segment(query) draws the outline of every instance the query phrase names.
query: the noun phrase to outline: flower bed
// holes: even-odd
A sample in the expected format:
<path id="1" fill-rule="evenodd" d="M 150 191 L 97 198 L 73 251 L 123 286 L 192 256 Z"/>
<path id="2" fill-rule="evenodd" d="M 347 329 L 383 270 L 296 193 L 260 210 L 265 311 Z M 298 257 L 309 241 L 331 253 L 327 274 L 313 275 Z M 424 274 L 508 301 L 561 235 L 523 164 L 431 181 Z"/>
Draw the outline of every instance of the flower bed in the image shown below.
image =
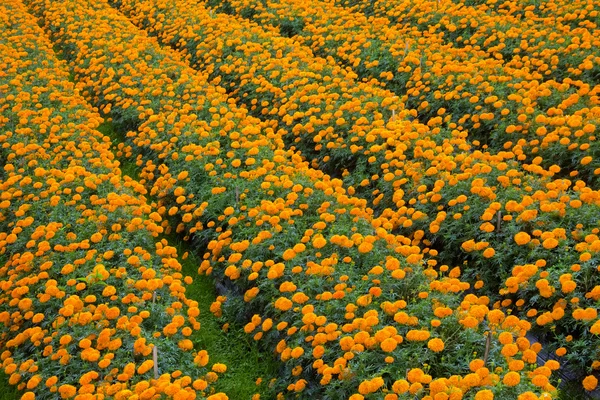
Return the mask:
<path id="1" fill-rule="evenodd" d="M 488 53 L 490 57 L 502 57 L 510 66 L 523 62 L 546 77 L 560 81 L 567 77 L 575 77 L 589 83 L 597 81 L 599 60 L 588 50 L 597 45 L 597 21 L 598 11 L 587 1 L 551 1 L 538 4 L 532 1 L 520 2 L 517 6 L 495 2 L 473 3 L 469 1 L 452 2 L 448 1 L 379 1 L 371 2 L 348 0 L 337 0 L 337 4 L 354 7 L 371 15 L 388 18 L 392 22 L 402 27 L 415 26 L 432 34 L 442 34 L 445 41 L 459 47 L 472 47 L 477 46 Z"/>
<path id="2" fill-rule="evenodd" d="M 144 186 L 121 175 L 119 164 L 110 150 L 109 140 L 96 130 L 103 119 L 77 93 L 62 63 L 55 57 L 50 43 L 21 3 L 12 2 L 0 4 L 0 89 L 5 94 L 0 99 L 1 152 L 0 255 L 0 339 L 2 367 L 12 385 L 23 391 L 22 399 L 91 398 L 151 398 L 159 395 L 183 399 L 209 396 L 211 384 L 218 376 L 207 367 L 208 357 L 205 351 L 195 352 L 188 337 L 199 328 L 197 305 L 184 294 L 190 278 L 182 276 L 175 249 L 165 241 L 155 244 L 154 237 L 161 233 L 160 218 L 144 200 Z M 220 394 L 209 398 L 227 398 Z"/>
<path id="3" fill-rule="evenodd" d="M 456 129 L 451 134 L 432 123 L 432 131 L 429 137 L 416 134 L 398 152 L 386 151 L 384 163 L 374 155 L 368 161 L 374 175 L 355 173 L 352 177 L 371 191 L 370 201 L 381 210 L 381 226 L 390 226 L 411 239 L 412 245 L 420 245 L 428 257 L 434 255 L 431 264 L 458 266 L 480 292 L 498 301 L 498 305 L 529 319 L 551 344 L 551 348 L 564 356 L 563 360 L 574 365 L 580 370 L 597 366 L 598 354 L 587 351 L 587 345 L 597 342 L 597 315 L 582 319 L 582 311 L 595 307 L 597 279 L 597 236 L 598 192 L 587 187 L 584 182 L 551 178 L 561 170 L 556 164 L 544 170 L 539 159 L 517 163 L 513 158 L 520 158 L 525 141 L 519 141 L 512 151 L 501 151 L 496 154 L 474 151 L 466 140 L 467 134 Z M 195 34 L 202 31 L 205 26 L 196 22 L 202 18 L 213 19 L 213 30 L 244 26 L 239 20 L 222 16 L 212 16 L 200 7 L 189 8 L 183 3 L 176 9 L 161 8 L 160 3 L 145 2 L 145 8 L 129 5 L 123 8 L 134 20 L 147 23 L 161 17 L 161 24 L 151 28 L 166 32 L 162 38 L 185 51 L 192 59 L 205 46 Z M 399 120 L 387 124 L 380 132 L 396 132 L 413 125 Z M 223 39 L 225 34 L 214 34 L 215 41 Z M 560 288 L 551 282 L 561 282 Z M 562 281 L 568 282 L 563 291 Z M 222 20 L 226 28 L 217 23 Z"/>
<path id="4" fill-rule="evenodd" d="M 200 272 L 211 273 L 228 291 L 214 306 L 213 311 L 228 320 L 245 320 L 248 333 L 278 354 L 284 367 L 277 383 L 283 396 L 336 395 L 398 398 L 409 393 L 463 392 L 466 397 L 527 396 L 553 389 L 547 380 L 556 363 L 535 367 L 537 346 L 531 346 L 524 336 L 530 323 L 489 308 L 489 298 L 465 293 L 469 285 L 459 279 L 459 270 L 440 268 L 439 272 L 419 263 L 422 251 L 408 238 L 390 234 L 384 220 L 372 217 L 365 201 L 349 195 L 340 182 L 308 167 L 295 152 L 284 150 L 279 135 L 229 102 L 224 93 L 142 34 L 102 2 L 29 2 L 68 57 L 83 91 L 106 111 L 110 100 L 110 115 L 122 124 L 132 103 L 138 111 L 127 118 L 138 130 L 130 132 L 127 147 L 139 161 L 151 193 L 159 198 L 158 210 L 169 226 L 208 248 Z"/>
<path id="5" fill-rule="evenodd" d="M 444 121 L 443 126 L 468 132 L 469 140 L 495 152 L 510 150 L 519 153 L 519 160 L 530 162 L 536 157 L 546 169 L 557 164 L 567 173 L 591 184 L 597 183 L 600 170 L 594 162 L 600 154 L 595 132 L 598 121 L 598 89 L 595 68 L 600 62 L 588 49 L 595 47 L 593 31 L 575 32 L 570 37 L 558 27 L 551 35 L 547 31 L 547 25 L 541 23 L 530 26 L 529 21 L 520 23 L 520 30 L 503 14 L 487 19 L 470 15 L 483 8 L 462 7 L 447 1 L 434 7 L 435 2 L 418 3 L 407 13 L 403 13 L 403 26 L 394 25 L 386 18 L 368 18 L 363 14 L 319 0 L 303 1 L 246 1 L 231 0 L 224 2 L 212 1 L 207 3 L 252 19 L 264 26 L 271 24 L 323 57 L 331 57 L 353 68 L 361 79 L 375 78 L 385 83 L 387 89 L 396 94 L 406 108 L 418 110 L 416 117 L 424 124 Z M 478 36 L 467 32 L 457 33 L 466 42 L 454 41 L 448 32 L 436 33 L 436 28 L 457 25 L 468 25 L 476 20 Z M 484 41 L 490 42 L 488 52 L 483 52 Z M 584 74 L 571 73 L 573 69 L 588 71 Z M 522 46 L 512 37 L 523 37 Z M 498 42 L 493 41 L 493 31 L 499 37 Z M 402 2 L 402 7 L 411 2 Z"/>

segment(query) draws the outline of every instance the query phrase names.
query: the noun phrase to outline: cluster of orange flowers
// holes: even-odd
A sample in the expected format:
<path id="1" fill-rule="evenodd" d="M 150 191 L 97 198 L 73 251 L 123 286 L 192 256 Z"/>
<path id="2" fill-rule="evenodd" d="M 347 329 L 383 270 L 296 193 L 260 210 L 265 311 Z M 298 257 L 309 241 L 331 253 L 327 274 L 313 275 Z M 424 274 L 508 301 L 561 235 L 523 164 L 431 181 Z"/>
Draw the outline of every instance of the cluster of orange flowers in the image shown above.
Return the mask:
<path id="1" fill-rule="evenodd" d="M 548 345 L 561 358 L 580 346 L 570 335 L 574 332 L 597 346 L 600 322 L 593 308 L 599 297 L 597 272 L 600 194 L 585 184 L 597 181 L 595 127 L 598 111 L 597 89 L 580 82 L 536 81 L 538 72 L 504 68 L 501 58 L 484 56 L 484 50 L 457 48 L 415 27 L 377 24 L 356 12 L 311 0 L 309 14 L 300 2 L 263 2 L 253 8 L 229 1 L 232 10 L 281 27 L 259 25 L 238 17 L 216 13 L 191 0 L 114 1 L 126 17 L 103 1 L 26 0 L 66 57 L 82 94 L 127 135 L 115 155 L 136 158 L 143 180 L 128 185 L 157 199 L 146 219 L 132 219 L 125 231 L 177 232 L 206 252 L 198 272 L 212 274 L 227 290 L 210 309 L 229 322 L 243 322 L 245 332 L 275 351 L 286 373 L 275 383 L 282 397 L 311 396 L 400 399 L 417 394 L 432 399 L 550 398 L 554 392 L 552 372 L 560 367 L 554 359 L 537 366 L 541 346 L 525 337 L 532 327 L 558 337 Z M 152 291 L 159 282 L 141 272 L 144 283 L 134 283 L 136 290 Z M 173 319 L 163 328 L 163 336 L 176 335 L 182 319 Z M 598 368 L 600 356 L 587 353 L 584 364 Z M 128 264 L 139 267 L 145 253 L 125 259 Z M 561 157 L 551 160 L 540 155 L 560 150 Z M 583 181 L 569 181 L 563 170 L 582 177 Z M 589 391 L 595 387 L 592 374 L 583 383 Z M 103 277 L 106 270 L 94 269 L 89 278 Z M 206 364 L 205 354 L 197 354 L 196 363 Z M 574 141 L 573 156 L 562 157 Z M 139 27 L 158 37 L 162 46 Z"/>
<path id="2" fill-rule="evenodd" d="M 176 250 L 163 240 L 155 246 L 153 236 L 163 231 L 142 194 L 146 192 L 142 185 L 122 175 L 107 138 L 97 130 L 103 119 L 77 92 L 64 63 L 58 60 L 37 21 L 19 1 L 0 4 L 0 115 L 2 172 L 0 179 L 0 251 L 2 262 L 0 269 L 0 363 L 10 382 L 22 391 L 22 399 L 49 399 L 154 398 L 165 394 L 179 399 L 197 398 L 218 376 L 207 368 L 208 356 L 200 360 L 193 351 L 189 336 L 199 328 L 197 303 L 186 298 L 185 289 L 191 280 L 180 273 Z"/>
<path id="3" fill-rule="evenodd" d="M 378 79 L 389 91 L 387 95 L 366 90 L 366 86 L 376 86 L 372 79 L 367 85 L 356 82 L 352 97 L 367 105 L 373 95 L 398 98 L 389 105 L 413 108 L 420 123 L 437 125 L 438 120 L 446 122 L 455 129 L 468 132 L 471 141 L 477 140 L 495 151 L 511 149 L 523 160 L 531 160 L 539 156 L 544 167 L 556 164 L 589 182 L 598 180 L 599 170 L 590 165 L 598 152 L 594 126 L 598 119 L 598 87 L 592 84 L 593 78 L 571 73 L 562 75 L 568 69 L 565 65 L 576 65 L 593 75 L 600 66 L 600 58 L 588 50 L 600 45 L 592 30 L 584 28 L 559 34 L 565 42 L 557 46 L 549 32 L 547 21 L 540 21 L 532 28 L 529 20 L 513 25 L 503 13 L 487 19 L 481 16 L 487 7 L 469 7 L 460 2 L 400 2 L 399 7 L 413 7 L 402 12 L 402 24 L 394 24 L 381 12 L 376 18 L 322 1 L 246 1 L 233 0 L 224 2 L 212 2 L 227 10 L 250 16 L 257 22 L 279 26 L 282 34 L 295 34 L 289 42 L 297 41 L 321 56 L 332 58 L 319 62 L 334 67 L 334 60 L 352 67 L 359 77 Z M 463 25 L 475 24 L 476 34 L 471 35 L 467 32 L 457 40 L 445 32 L 452 24 L 448 19 Z M 260 78 L 285 91 L 283 77 L 270 75 L 257 66 Z M 504 37 L 495 29 L 500 23 L 509 38 L 527 35 L 521 48 L 518 44 L 506 45 Z M 477 35 L 487 37 L 499 36 L 497 46 L 489 45 L 488 53 Z M 349 118 L 343 115 L 347 125 L 333 128 L 349 131 L 359 116 Z M 261 37 L 251 36 L 265 48 L 270 38 L 267 33 Z M 376 110 L 387 116 L 391 109 L 386 103 Z M 283 60 L 264 60 L 265 65 L 280 64 Z M 192 53 L 192 60 L 199 58 L 202 64 L 207 57 Z M 289 92 L 287 99 L 303 106 Z M 309 118 L 298 122 L 306 128 Z M 310 113 L 319 121 L 319 111 Z M 535 55 L 519 57 L 521 52 Z M 227 61 L 240 64 L 230 56 Z M 382 4 L 388 6 L 395 3 L 386 1 Z"/>
<path id="4" fill-rule="evenodd" d="M 433 313 L 438 303 L 453 306 L 445 316 L 456 322 L 432 324 L 450 333 L 450 325 L 469 332 L 484 329 L 481 324 L 489 310 L 486 299 L 473 296 L 462 302 L 455 294 L 470 286 L 459 280 L 455 270 L 447 280 L 430 269 L 426 275 L 418 265 L 420 249 L 405 238 L 391 235 L 383 228 L 376 228 L 364 201 L 348 196 L 339 181 L 326 178 L 322 173 L 307 168 L 298 155 L 283 150 L 274 132 L 229 103 L 218 88 L 209 85 L 166 52 L 159 56 L 156 44 L 122 25 L 124 21 L 98 5 L 94 14 L 78 6 L 58 4 L 41 11 L 46 23 L 58 30 L 57 41 L 69 48 L 78 77 L 93 94 L 113 91 L 118 102 L 110 105 L 112 110 L 126 110 L 125 104 L 147 104 L 156 106 L 137 110 L 142 121 L 137 132 L 131 132 L 132 150 L 145 167 L 143 174 L 152 185 L 151 192 L 161 198 L 159 212 L 174 218 L 178 231 L 203 237 L 216 237 L 208 245 L 207 259 L 200 268 L 211 273 L 216 267 L 234 284 L 244 289 L 244 296 L 226 302 L 254 303 L 255 310 L 275 293 L 292 293 L 291 299 L 281 294 L 273 303 L 270 317 L 256 315 L 246 328 L 258 340 L 264 338 L 275 343 L 292 376 L 302 375 L 311 356 L 320 355 L 312 364 L 322 372 L 321 384 L 326 385 L 336 373 L 322 358 L 329 349 L 332 365 L 346 365 L 346 359 L 335 355 L 335 344 L 342 332 L 350 333 L 358 329 L 352 340 L 358 342 L 355 351 L 361 353 L 368 349 L 395 352 L 387 342 L 382 348 L 377 344 L 391 337 L 400 344 L 404 341 L 397 328 L 383 325 L 378 329 L 387 332 L 369 339 L 373 328 L 380 325 L 375 298 L 392 293 L 420 299 L 419 303 L 429 304 L 421 312 Z M 433 315 L 420 318 L 398 309 L 407 307 L 406 302 L 388 302 L 385 308 L 405 326 L 406 344 L 425 350 L 419 343 L 431 336 L 427 329 L 411 329 L 423 322 L 428 329 Z M 443 384 L 465 392 L 498 379 L 499 368 L 482 381 L 473 377 L 463 383 L 459 375 Z M 173 83 L 171 92 L 162 94 L 156 74 L 164 80 L 163 68 L 178 68 L 179 76 L 186 76 L 190 81 Z M 383 279 L 356 277 L 356 266 L 368 267 L 374 277 L 384 274 L 383 267 L 373 268 L 369 258 L 383 258 L 389 289 L 384 291 Z M 500 312 L 494 322 L 503 330 L 512 330 L 521 337 L 527 331 L 528 323 L 508 319 Z M 421 391 L 431 380 L 424 375 L 416 381 L 416 371 L 407 378 L 406 388 L 400 379 L 395 392 Z M 138 94 L 126 83 L 136 81 L 126 74 L 131 71 L 144 71 L 146 93 Z M 435 355 L 452 346 L 438 337 L 430 340 L 424 357 Z M 343 302 L 345 311 L 336 324 L 336 315 L 320 315 L 329 301 Z M 100 37 L 109 38 L 115 45 L 108 49 L 95 36 L 76 34 L 92 26 Z M 126 59 L 119 41 L 136 44 L 137 59 Z M 466 355 L 485 342 L 482 335 L 473 334 L 469 339 L 473 344 Z M 206 110 L 204 93 L 216 93 L 210 102 L 221 118 L 214 118 L 214 110 Z M 300 377 L 288 390 L 302 391 L 307 388 L 306 381 Z M 106 59 L 122 60 L 129 68 L 102 65 Z M 399 259 L 390 255 L 399 253 L 416 266 L 403 268 Z M 350 237 L 336 230 L 335 226 L 351 227 L 355 234 Z M 342 377 L 348 375 L 355 381 L 361 378 L 344 367 Z M 408 346 L 395 356 L 418 354 Z M 118 79 L 104 79 L 105 74 L 112 75 L 116 69 L 122 71 Z M 178 109 L 172 107 L 182 97 L 189 106 Z M 492 356 L 508 362 L 497 347 Z M 475 370 L 487 376 L 484 360 Z M 427 280 L 438 295 L 428 296 Z M 324 287 L 322 276 L 331 276 L 330 284 Z M 528 345 L 509 356 L 514 357 L 529 349 Z M 192 87 L 206 87 L 206 92 L 192 91 Z M 302 265 L 290 266 L 306 259 L 306 272 Z M 356 306 L 366 308 L 356 318 Z M 385 357 L 391 364 L 395 359 L 390 353 Z M 147 63 L 150 51 L 154 55 L 152 64 Z M 353 285 L 346 283 L 351 277 L 343 272 L 352 273 Z M 459 371 L 441 370 L 445 376 Z M 361 364 L 370 362 L 366 356 L 361 358 Z M 279 279 L 279 285 L 265 284 Z M 346 296 L 357 299 L 355 306 Z M 287 345 L 292 340 L 297 343 L 293 348 Z M 422 357 L 412 361 L 422 365 Z M 524 356 L 531 363 L 536 357 Z M 217 304 L 213 311 L 223 312 Z M 153 159 L 163 161 L 157 167 Z M 292 317 L 300 311 L 301 319 Z M 346 390 L 353 390 L 351 380 Z M 365 288 L 356 291 L 357 283 Z M 222 133 L 208 134 L 213 129 Z"/>
<path id="5" fill-rule="evenodd" d="M 594 160 L 597 152 L 595 134 L 598 117 L 598 87 L 568 78 L 559 83 L 529 70 L 527 65 L 507 65 L 501 57 L 489 57 L 476 48 L 453 47 L 438 35 L 436 40 L 423 40 L 421 29 L 378 23 L 324 2 L 226 2 L 229 8 L 263 22 L 276 24 L 287 34 L 294 24 L 293 39 L 284 38 L 243 19 L 216 13 L 182 0 L 169 8 L 160 0 L 139 4 L 134 0 L 121 2 L 120 10 L 165 42 L 181 50 L 194 67 L 209 72 L 215 83 L 231 82 L 231 95 L 269 122 L 277 116 L 284 141 L 326 171 L 341 175 L 350 194 L 359 191 L 380 213 L 377 224 L 386 229 L 399 229 L 432 258 L 429 265 L 456 265 L 467 259 L 464 269 L 477 288 L 499 300 L 496 305 L 519 310 L 531 318 L 541 311 L 550 313 L 557 308 L 569 311 L 549 324 L 536 322 L 550 333 L 563 332 L 550 345 L 558 350 L 564 344 L 575 349 L 582 347 L 567 340 L 569 334 L 583 331 L 587 340 L 596 341 L 594 319 L 581 325 L 577 310 L 593 306 L 598 279 L 587 280 L 596 274 L 599 194 L 584 182 L 596 183 L 600 170 Z M 392 72 L 401 80 L 386 85 L 398 94 L 408 93 L 404 106 L 414 105 L 415 110 L 402 111 L 378 81 L 362 82 L 335 64 L 334 57 L 353 66 L 360 76 L 384 78 L 376 61 L 362 69 L 372 56 L 387 68 L 400 62 L 396 48 L 415 42 L 406 52 L 415 52 L 418 63 Z M 534 281 L 512 285 L 513 267 L 518 263 L 542 263 L 554 268 L 536 273 Z M 597 367 L 599 354 L 580 352 L 571 358 L 583 360 L 577 367 Z M 572 272 L 568 290 L 558 291 L 546 284 Z M 312 56 L 311 49 L 298 45 L 299 41 L 330 56 L 326 59 Z M 411 96 L 431 96 L 421 104 L 409 102 Z M 481 124 L 496 109 L 500 120 Z M 429 78 L 428 87 L 412 90 Z M 410 63 L 413 57 L 406 54 L 402 63 Z M 462 248 L 466 253 L 439 250 Z M 408 116 L 417 117 L 421 122 L 401 119 Z M 512 289 L 502 289 L 504 279 Z M 576 183 L 564 178 L 581 177 Z M 525 235 L 533 239 L 522 242 Z"/>
<path id="6" fill-rule="evenodd" d="M 599 58 L 589 49 L 599 44 L 596 35 L 598 27 L 594 20 L 600 13 L 592 1 L 548 1 L 540 4 L 530 1 L 511 3 L 487 2 L 476 7 L 466 2 L 441 1 L 436 4 L 432 1 L 377 1 L 368 3 L 361 1 L 355 2 L 359 9 L 364 10 L 367 6 L 373 15 L 386 18 L 398 25 L 416 25 L 434 35 L 442 32 L 445 39 L 459 45 L 479 47 L 493 57 L 507 58 L 510 65 L 517 66 L 519 62 L 527 63 L 533 70 L 556 80 L 574 76 L 588 82 L 597 71 Z M 342 0 L 337 3 L 347 3 L 348 0 Z"/>

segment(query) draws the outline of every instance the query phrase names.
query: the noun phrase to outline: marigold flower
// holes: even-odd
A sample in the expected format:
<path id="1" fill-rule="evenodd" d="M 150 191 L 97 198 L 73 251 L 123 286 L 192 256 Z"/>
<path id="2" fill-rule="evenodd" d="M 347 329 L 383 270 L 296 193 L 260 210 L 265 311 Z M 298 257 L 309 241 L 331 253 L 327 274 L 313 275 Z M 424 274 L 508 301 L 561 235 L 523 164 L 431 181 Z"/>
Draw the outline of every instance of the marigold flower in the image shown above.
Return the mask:
<path id="1" fill-rule="evenodd" d="M 381 349 L 385 352 L 391 352 L 395 350 L 398 344 L 398 343 L 395 339 L 389 338 L 384 339 L 380 344 Z"/>
<path id="2" fill-rule="evenodd" d="M 292 301 L 284 297 L 281 297 L 276 300 L 274 304 L 276 308 L 282 311 L 288 311 L 293 305 Z"/>
<path id="3" fill-rule="evenodd" d="M 492 391 L 488 389 L 484 389 L 477 392 L 475 396 L 475 400 L 493 400 L 494 398 L 493 392 Z"/>
<path id="4" fill-rule="evenodd" d="M 65 384 L 66 385 L 61 385 L 58 389 L 62 399 L 68 399 L 74 396 L 77 392 L 77 388 L 71 385 Z"/>
<path id="5" fill-rule="evenodd" d="M 392 390 L 395 392 L 393 393 L 399 394 L 406 393 L 409 389 L 409 384 L 406 380 L 402 379 L 402 380 L 396 380 L 392 386 Z"/>
<path id="6" fill-rule="evenodd" d="M 227 367 L 225 364 L 217 363 L 212 366 L 212 371 L 218 373 L 223 373 L 227 371 Z"/>
<path id="7" fill-rule="evenodd" d="M 544 240 L 542 244 L 545 249 L 552 249 L 557 247 L 559 242 L 558 241 L 557 239 L 553 238 L 548 238 Z"/>
<path id="8" fill-rule="evenodd" d="M 292 259 L 296 256 L 296 252 L 292 249 L 286 249 L 282 255 L 282 258 L 287 261 L 291 260 Z"/>
<path id="9" fill-rule="evenodd" d="M 485 250 L 484 251 L 482 255 L 486 258 L 490 258 L 494 256 L 495 254 L 495 250 L 492 248 L 490 247 Z"/>
<path id="10" fill-rule="evenodd" d="M 434 338 L 428 341 L 428 348 L 436 353 L 444 350 L 445 345 L 442 339 L 436 338 Z"/>
<path id="11" fill-rule="evenodd" d="M 520 382 L 521 377 L 519 373 L 512 371 L 510 371 L 505 375 L 503 379 L 503 383 L 507 386 L 511 386 L 510 387 L 518 385 Z"/>
<path id="12" fill-rule="evenodd" d="M 314 248 L 319 249 L 323 248 L 327 243 L 327 240 L 321 236 L 317 236 L 312 242 Z"/>
<path id="13" fill-rule="evenodd" d="M 530 242 L 532 240 L 531 239 L 530 235 L 524 232 L 520 232 L 516 234 L 514 238 L 515 242 L 519 245 L 524 245 Z"/>
<path id="14" fill-rule="evenodd" d="M 365 241 L 363 241 L 358 247 L 358 251 L 361 253 L 366 253 L 370 252 L 373 248 L 373 244 L 369 242 Z"/>
<path id="15" fill-rule="evenodd" d="M 598 384 L 598 379 L 593 375 L 588 375 L 583 381 L 582 383 L 586 391 L 591 391 L 595 390 Z"/>

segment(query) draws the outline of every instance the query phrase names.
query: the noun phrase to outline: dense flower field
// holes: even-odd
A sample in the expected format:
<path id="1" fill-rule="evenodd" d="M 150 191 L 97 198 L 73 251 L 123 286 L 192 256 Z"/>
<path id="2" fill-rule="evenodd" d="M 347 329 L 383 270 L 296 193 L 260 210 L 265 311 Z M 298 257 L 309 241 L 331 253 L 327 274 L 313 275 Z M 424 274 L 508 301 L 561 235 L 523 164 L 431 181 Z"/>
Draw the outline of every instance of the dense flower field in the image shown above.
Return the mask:
<path id="1" fill-rule="evenodd" d="M 16 0 L 0 6 L 0 187 L 0 363 L 24 399 L 229 398 L 213 386 L 228 366 L 209 363 L 209 354 L 189 338 L 203 332 L 197 318 L 200 312 L 212 312 L 229 329 L 240 329 L 281 367 L 277 376 L 263 376 L 277 398 L 370 399 L 548 399 L 562 396 L 561 377 L 567 376 L 582 394 L 594 395 L 600 366 L 600 146 L 596 137 L 600 108 L 599 5 L 596 1 L 507 2 L 372 0 Z M 163 236 L 174 234 L 189 242 L 199 258 L 198 273 L 212 276 L 221 294 L 208 310 L 201 310 L 186 289 L 195 278 L 181 274 L 182 256 Z M 106 137 L 97 129 L 108 122 L 120 135 Z M 139 168 L 136 178 L 124 174 L 122 162 Z"/>
<path id="2" fill-rule="evenodd" d="M 23 398 L 96 398 L 95 394 L 129 399 L 135 392 L 143 399 L 162 394 L 181 397 L 205 387 L 218 376 L 204 367 L 209 355 L 193 352 L 188 336 L 200 327 L 195 318 L 200 310 L 185 296 L 185 287 L 191 278 L 181 276 L 176 252 L 165 241 L 156 243 L 154 239 L 163 229 L 158 223 L 162 219 L 143 198 L 147 190 L 139 183 L 123 177 L 107 139 L 96 130 L 102 119 L 78 93 L 63 63 L 54 54 L 51 45 L 23 4 L 2 5 L 1 44 L 2 132 L 1 273 L 2 366 L 11 383 L 24 391 Z M 161 363 L 161 377 L 152 371 L 158 359 Z"/>

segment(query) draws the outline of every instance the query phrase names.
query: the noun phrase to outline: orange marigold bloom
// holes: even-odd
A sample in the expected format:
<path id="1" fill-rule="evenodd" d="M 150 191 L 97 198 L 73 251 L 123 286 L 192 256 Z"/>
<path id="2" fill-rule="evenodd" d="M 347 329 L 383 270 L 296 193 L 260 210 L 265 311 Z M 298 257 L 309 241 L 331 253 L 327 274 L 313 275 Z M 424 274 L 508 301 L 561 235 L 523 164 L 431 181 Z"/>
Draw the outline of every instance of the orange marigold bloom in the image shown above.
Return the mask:
<path id="1" fill-rule="evenodd" d="M 398 342 L 394 339 L 390 338 L 386 338 L 386 339 L 382 341 L 380 345 L 381 349 L 385 352 L 391 352 L 395 350 L 398 344 Z"/>
<path id="2" fill-rule="evenodd" d="M 300 347 L 296 347 L 292 350 L 291 354 L 292 358 L 294 358 L 296 359 L 300 357 L 304 354 L 304 348 Z"/>
<path id="3" fill-rule="evenodd" d="M 292 301 L 284 297 L 281 297 L 276 300 L 274 306 L 278 309 L 282 311 L 287 311 L 292 308 L 293 304 Z"/>
<path id="4" fill-rule="evenodd" d="M 509 332 L 502 332 L 498 337 L 499 340 L 501 344 L 506 345 L 504 344 L 509 344 L 513 342 L 513 337 L 511 333 Z"/>
<path id="5" fill-rule="evenodd" d="M 228 367 L 224 364 L 220 363 L 217 363 L 212 366 L 212 370 L 213 372 L 222 373 L 226 372 L 227 368 Z"/>
<path id="6" fill-rule="evenodd" d="M 313 350 L 312 354 L 315 359 L 319 359 L 323 356 L 325 352 L 325 348 L 321 345 L 317 345 Z"/>
<path id="7" fill-rule="evenodd" d="M 532 378 L 531 382 L 535 385 L 539 387 L 543 387 L 547 385 L 548 383 L 548 379 L 546 376 L 542 375 L 536 375 Z"/>
<path id="8" fill-rule="evenodd" d="M 424 341 L 430 338 L 430 332 L 425 330 L 409 330 L 406 335 L 407 340 L 412 341 Z"/>
<path id="9" fill-rule="evenodd" d="M 442 340 L 438 338 L 434 338 L 428 341 L 428 348 L 433 351 L 436 352 L 440 352 L 444 350 L 445 345 L 443 341 L 444 340 Z"/>
<path id="10" fill-rule="evenodd" d="M 395 393 L 399 394 L 406 393 L 409 389 L 409 384 L 406 380 L 402 379 L 402 380 L 395 381 L 393 385 L 392 384 L 392 389 Z"/>
<path id="11" fill-rule="evenodd" d="M 511 357 L 517 354 L 519 350 L 517 345 L 511 343 L 503 346 L 501 353 L 505 356 L 507 357 Z"/>
<path id="12" fill-rule="evenodd" d="M 361 253 L 366 253 L 370 252 L 373 248 L 373 244 L 369 242 L 363 241 L 358 247 L 358 251 Z"/>
<path id="13" fill-rule="evenodd" d="M 475 396 L 475 400 L 493 400 L 494 398 L 493 392 L 491 390 L 485 389 L 477 392 L 477 393 Z"/>
<path id="14" fill-rule="evenodd" d="M 57 376 L 53 376 L 49 378 L 48 378 L 45 383 L 46 387 L 50 387 L 56 384 L 58 380 L 58 378 Z"/>
<path id="15" fill-rule="evenodd" d="M 504 375 L 503 382 L 505 385 L 510 387 L 518 385 L 520 383 L 521 377 L 519 373 L 513 371 L 509 371 L 505 376 Z"/>
<path id="16" fill-rule="evenodd" d="M 585 390 L 590 391 L 594 390 L 597 386 L 598 382 L 598 380 L 595 376 L 591 375 L 589 375 L 582 382 L 585 389 Z"/>
<path id="17" fill-rule="evenodd" d="M 544 240 L 542 244 L 545 249 L 552 249 L 557 247 L 558 245 L 558 240 L 554 238 L 548 238 Z"/>
<path id="18" fill-rule="evenodd" d="M 318 249 L 322 248 L 327 244 L 327 240 L 321 236 L 318 236 L 312 241 L 313 247 Z"/>
<path id="19" fill-rule="evenodd" d="M 514 237 L 515 242 L 519 245 L 524 245 L 530 242 L 531 238 L 532 237 L 528 234 L 524 232 L 518 232 Z"/>
<path id="20" fill-rule="evenodd" d="M 90 239 L 93 243 L 97 243 L 101 241 L 103 237 L 103 235 L 101 233 L 97 232 L 93 234 Z"/>
<path id="21" fill-rule="evenodd" d="M 286 250 L 285 250 L 282 256 L 283 259 L 287 261 L 292 259 L 296 256 L 296 252 L 292 249 L 288 249 Z"/>
<path id="22" fill-rule="evenodd" d="M 486 258 L 490 258 L 494 256 L 495 254 L 495 250 L 493 248 L 489 247 L 483 252 L 483 256 Z"/>
<path id="23" fill-rule="evenodd" d="M 590 332 L 593 334 L 600 335 L 600 320 L 594 323 L 590 329 Z"/>
<path id="24" fill-rule="evenodd" d="M 61 396 L 61 398 L 66 399 L 73 397 L 76 394 L 77 390 L 74 386 L 66 384 L 65 385 L 61 385 L 58 390 Z"/>
<path id="25" fill-rule="evenodd" d="M 528 392 L 523 393 L 518 396 L 517 400 L 537 400 L 539 399 L 537 395 L 534 393 L 530 391 L 526 391 Z"/>

